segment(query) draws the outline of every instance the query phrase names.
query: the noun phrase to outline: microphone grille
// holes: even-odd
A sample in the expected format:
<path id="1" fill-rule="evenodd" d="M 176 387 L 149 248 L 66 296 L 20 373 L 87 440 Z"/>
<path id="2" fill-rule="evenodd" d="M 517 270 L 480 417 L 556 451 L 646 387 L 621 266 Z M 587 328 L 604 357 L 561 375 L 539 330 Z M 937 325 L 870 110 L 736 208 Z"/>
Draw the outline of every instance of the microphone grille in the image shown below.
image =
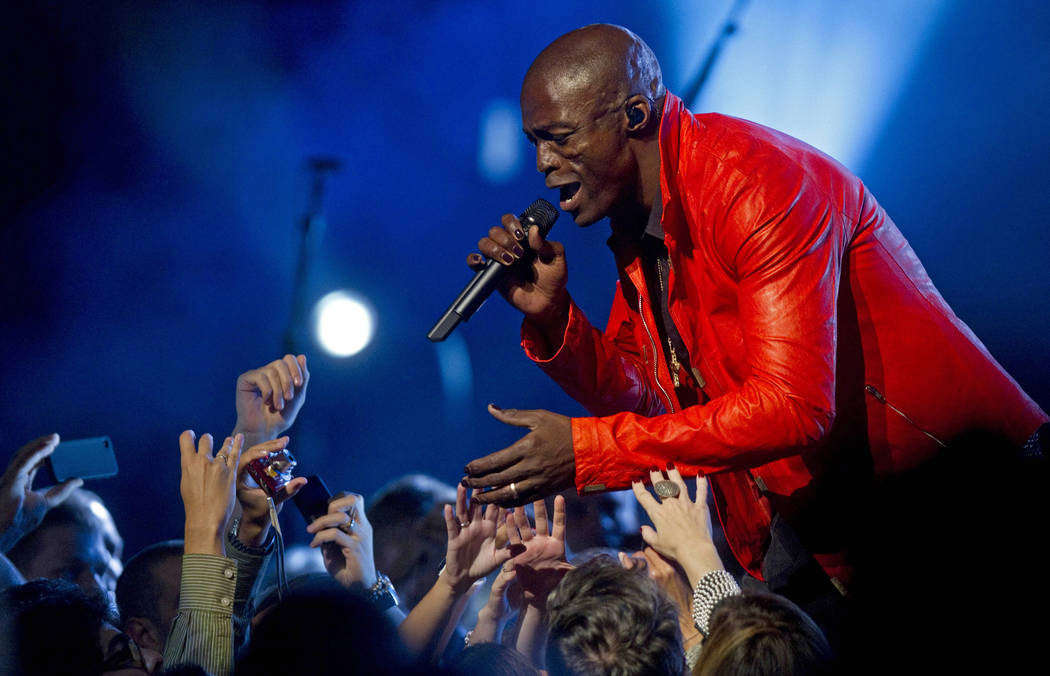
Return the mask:
<path id="1" fill-rule="evenodd" d="M 549 202 L 543 199 L 537 199 L 523 212 L 519 218 L 526 230 L 533 225 L 539 227 L 542 235 L 546 237 L 559 215 L 557 209 Z"/>

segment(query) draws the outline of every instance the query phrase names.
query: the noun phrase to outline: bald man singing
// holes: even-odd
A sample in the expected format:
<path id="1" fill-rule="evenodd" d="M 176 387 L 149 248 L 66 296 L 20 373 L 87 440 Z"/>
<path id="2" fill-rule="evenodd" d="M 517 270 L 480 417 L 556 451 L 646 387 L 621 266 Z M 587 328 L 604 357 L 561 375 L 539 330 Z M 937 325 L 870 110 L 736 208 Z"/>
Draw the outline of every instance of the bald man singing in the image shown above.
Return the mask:
<path id="1" fill-rule="evenodd" d="M 591 25 L 561 36 L 539 54 L 525 76 L 520 99 L 524 132 L 536 149 L 536 166 L 579 227 L 609 218 L 611 247 L 620 276 L 606 330 L 593 327 L 566 289 L 567 271 L 565 248 L 506 214 L 467 259 L 473 269 L 491 259 L 510 265 L 523 256 L 525 241 L 538 255 L 502 289 L 508 302 L 523 313 L 522 344 L 529 357 L 594 416 L 571 419 L 545 410 L 490 410 L 496 419 L 531 430 L 514 445 L 468 463 L 464 480 L 485 502 L 520 504 L 571 486 L 584 494 L 624 488 L 673 461 L 683 474 L 706 473 L 729 545 L 740 564 L 759 580 L 790 575 L 794 556 L 812 557 L 840 591 L 848 587 L 853 564 L 850 537 L 877 481 L 911 470 L 976 434 L 990 457 L 1042 452 L 1038 430 L 1048 419 L 943 300 L 903 236 L 861 181 L 828 156 L 795 139 L 757 124 L 718 114 L 692 114 L 663 85 L 659 63 L 643 41 L 621 26 Z"/>

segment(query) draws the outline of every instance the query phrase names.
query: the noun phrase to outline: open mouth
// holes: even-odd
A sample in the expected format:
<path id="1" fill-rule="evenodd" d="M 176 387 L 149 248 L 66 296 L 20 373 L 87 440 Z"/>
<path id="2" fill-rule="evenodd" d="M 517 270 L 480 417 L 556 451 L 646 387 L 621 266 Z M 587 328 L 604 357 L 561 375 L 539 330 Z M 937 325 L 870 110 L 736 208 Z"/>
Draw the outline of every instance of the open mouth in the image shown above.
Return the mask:
<path id="1" fill-rule="evenodd" d="M 561 186 L 559 196 L 561 209 L 567 212 L 572 210 L 575 206 L 575 202 L 580 190 L 581 185 L 578 181 Z"/>

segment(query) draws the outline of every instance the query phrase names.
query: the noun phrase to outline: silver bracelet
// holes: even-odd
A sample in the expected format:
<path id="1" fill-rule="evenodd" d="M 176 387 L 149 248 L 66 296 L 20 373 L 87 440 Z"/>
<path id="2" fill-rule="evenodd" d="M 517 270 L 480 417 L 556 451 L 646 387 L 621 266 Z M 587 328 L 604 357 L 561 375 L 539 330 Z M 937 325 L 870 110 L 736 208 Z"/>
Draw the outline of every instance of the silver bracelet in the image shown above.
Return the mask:
<path id="1" fill-rule="evenodd" d="M 709 633 L 709 623 L 712 612 L 718 602 L 724 599 L 741 593 L 740 587 L 730 573 L 724 570 L 716 570 L 707 573 L 698 581 L 693 594 L 692 615 L 695 626 L 706 638 Z"/>

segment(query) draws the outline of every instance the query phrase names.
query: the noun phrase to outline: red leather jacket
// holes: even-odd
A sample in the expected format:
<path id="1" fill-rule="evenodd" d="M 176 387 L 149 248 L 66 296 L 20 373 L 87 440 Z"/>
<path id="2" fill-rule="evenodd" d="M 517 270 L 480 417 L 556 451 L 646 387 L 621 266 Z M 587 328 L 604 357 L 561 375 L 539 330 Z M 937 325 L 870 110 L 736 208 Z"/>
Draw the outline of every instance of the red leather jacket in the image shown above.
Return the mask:
<path id="1" fill-rule="evenodd" d="M 577 488 L 580 493 L 621 489 L 672 460 L 684 474 L 707 473 L 729 545 L 742 565 L 759 578 L 774 510 L 798 528 L 804 543 L 831 576 L 846 581 L 851 569 L 838 534 L 849 527 L 849 499 L 873 480 L 913 467 L 965 432 L 978 429 L 1006 438 L 1019 448 L 1047 416 L 1017 385 L 940 296 L 907 241 L 861 182 L 833 159 L 797 140 L 757 124 L 717 114 L 691 115 L 678 98 L 668 93 L 660 125 L 662 224 L 670 261 L 669 312 L 688 351 L 695 382 L 710 401 L 683 410 L 677 400 L 657 332 L 636 246 L 614 235 L 610 240 L 621 276 L 606 331 L 596 330 L 573 304 L 562 347 L 552 356 L 544 355 L 546 343 L 526 321 L 521 340 L 528 356 L 596 417 L 572 419 Z"/>

